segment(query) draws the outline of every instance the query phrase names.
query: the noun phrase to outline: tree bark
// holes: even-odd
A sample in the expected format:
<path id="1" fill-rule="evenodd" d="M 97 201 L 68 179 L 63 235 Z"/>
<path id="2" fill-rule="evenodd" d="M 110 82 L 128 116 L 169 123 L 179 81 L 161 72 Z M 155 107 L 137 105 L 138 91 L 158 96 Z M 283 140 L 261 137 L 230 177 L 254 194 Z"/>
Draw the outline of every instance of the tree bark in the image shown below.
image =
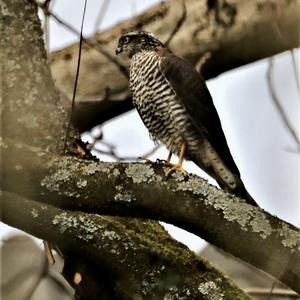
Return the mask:
<path id="1" fill-rule="evenodd" d="M 0 167 L 7 174 L 8 180 L 4 179 L 3 186 L 5 190 L 20 194 L 30 199 L 74 211 L 155 219 L 173 224 L 195 234 L 231 254 L 274 276 L 290 287 L 299 292 L 300 282 L 300 231 L 293 226 L 271 215 L 259 208 L 254 207 L 235 197 L 209 184 L 204 180 L 191 174 L 187 180 L 180 174 L 175 173 L 170 179 L 164 176 L 165 167 L 161 165 L 137 163 L 108 163 L 82 160 L 72 157 L 56 157 L 40 151 L 36 152 L 27 147 L 21 148 L 27 160 L 17 154 L 21 150 L 7 144 L 3 146 L 3 153 L 6 158 Z M 13 183 L 9 178 L 14 178 Z M 19 166 L 17 171 L 15 165 Z"/>
<path id="2" fill-rule="evenodd" d="M 246 295 L 222 274 L 203 262 L 184 246 L 170 238 L 157 222 L 104 216 L 97 213 L 107 213 L 166 220 L 197 233 L 230 252 L 263 268 L 297 290 L 299 281 L 299 231 L 294 227 L 242 202 L 238 199 L 210 186 L 197 177 L 191 176 L 187 181 L 175 175 L 170 179 L 163 178 L 163 167 L 144 164 L 110 164 L 59 155 L 62 150 L 65 115 L 51 77 L 42 40 L 42 33 L 35 6 L 31 1 L 11 0 L 0 0 L 1 17 L 0 30 L 3 41 L 0 53 L 1 77 L 1 90 L 3 122 L 0 144 L 1 154 L 1 216 L 3 221 L 44 239 L 55 242 L 76 267 L 76 256 L 80 265 L 85 262 L 92 270 L 83 270 L 95 290 L 93 294 L 97 295 L 99 291 L 93 283 L 104 279 L 108 280 L 108 295 L 122 299 L 154 299 L 168 297 L 203 299 L 247 299 Z M 78 154 L 83 150 L 73 137 L 71 139 Z M 270 258 L 270 248 L 274 261 L 264 264 L 266 258 Z M 241 243 L 247 237 L 248 243 Z M 285 267 L 287 272 L 280 274 Z M 227 230 L 231 235 L 229 240 Z"/>
<path id="3" fill-rule="evenodd" d="M 115 218 L 94 214 L 88 214 L 77 211 L 73 212 L 19 197 L 15 194 L 3 193 L 2 198 L 2 214 L 4 222 L 28 232 L 38 237 L 55 242 L 62 252 L 68 257 L 75 255 L 92 267 L 88 274 L 96 273 L 96 278 L 101 279 L 100 284 L 105 284 L 110 295 L 111 299 L 165 299 L 169 297 L 177 299 L 248 299 L 248 297 L 223 275 L 214 269 L 186 247 L 172 239 L 160 224 L 154 221 L 144 221 L 126 218 Z M 92 299 L 99 299 L 92 295 Z"/>
<path id="4" fill-rule="evenodd" d="M 47 61 L 42 39 L 42 33 L 36 6 L 30 1 L 12 0 L 1 0 L 0 7 L 2 21 L 0 27 L 1 36 L 5 38 L 0 50 L 1 80 L 1 91 L 3 122 L 0 144 L 1 148 L 1 213 L 1 220 L 11 225 L 47 240 L 55 242 L 62 251 L 69 263 L 65 274 L 70 276 L 70 265 L 81 266 L 85 263 L 90 269 L 79 270 L 85 275 L 83 283 L 89 282 L 85 289 L 80 286 L 75 286 L 82 299 L 90 293 L 95 296 L 104 290 L 102 285 L 93 284 L 97 281 L 107 283 L 108 299 L 154 299 L 168 297 L 189 297 L 210 300 L 210 296 L 226 299 L 244 299 L 248 298 L 240 289 L 222 274 L 204 262 L 184 246 L 172 239 L 156 221 L 133 220 L 124 218 L 99 216 L 95 213 L 71 212 L 65 209 L 65 205 L 61 203 L 62 208 L 39 203 L 37 198 L 26 199 L 25 195 L 37 196 L 40 192 L 30 182 L 34 175 L 33 169 L 26 169 L 30 165 L 38 168 L 50 166 L 48 158 L 69 159 L 59 155 L 62 151 L 63 129 L 66 116 L 60 104 L 59 96 L 54 87 Z M 28 176 L 23 183 L 13 177 L 9 171 L 10 166 L 17 171 L 26 172 Z M 36 153 L 41 159 L 49 157 L 36 165 L 29 152 Z M 80 153 L 80 146 L 75 139 L 71 139 Z M 17 191 L 23 190 L 25 194 L 17 195 Z M 83 187 L 86 183 L 82 182 L 78 185 Z M 14 191 L 14 194 L 8 193 L 7 190 Z"/>
<path id="5" fill-rule="evenodd" d="M 171 40 L 170 47 L 174 53 L 185 58 L 194 64 L 205 54 L 209 53 L 210 57 L 201 68 L 201 72 L 205 79 L 214 77 L 226 71 L 276 54 L 299 46 L 300 20 L 299 16 L 300 2 L 296 0 L 269 0 L 259 1 L 237 0 L 223 0 L 213 1 L 185 0 L 187 13 L 178 31 Z M 84 131 L 132 108 L 131 102 L 127 95 L 128 82 L 126 77 L 120 72 L 118 67 L 95 49 L 86 45 L 83 49 L 83 57 L 81 65 L 81 80 L 78 87 L 79 98 L 83 101 L 97 99 L 101 99 L 87 114 L 84 105 L 77 105 L 74 121 L 80 131 Z M 145 30 L 155 33 L 161 41 L 166 41 L 184 12 L 182 0 L 172 0 L 155 6 L 144 13 L 127 21 L 123 22 L 104 32 L 97 33 L 88 40 L 104 50 L 111 55 L 114 53 L 119 36 L 126 31 L 135 30 Z M 66 94 L 71 95 L 77 59 L 78 46 L 75 44 L 50 54 L 51 69 L 58 88 Z M 128 65 L 128 61 L 121 61 L 122 65 Z M 108 88 L 110 92 L 107 98 Z M 89 122 L 85 123 L 88 118 Z"/>

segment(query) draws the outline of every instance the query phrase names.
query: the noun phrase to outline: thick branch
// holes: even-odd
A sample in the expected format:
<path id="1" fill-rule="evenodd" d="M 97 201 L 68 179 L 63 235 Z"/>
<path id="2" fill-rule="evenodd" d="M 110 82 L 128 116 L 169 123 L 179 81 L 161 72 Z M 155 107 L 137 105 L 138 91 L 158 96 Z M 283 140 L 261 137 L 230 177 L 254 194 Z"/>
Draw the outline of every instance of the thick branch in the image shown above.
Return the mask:
<path id="1" fill-rule="evenodd" d="M 53 80 L 47 63 L 46 54 L 43 43 L 41 25 L 36 15 L 37 11 L 36 6 L 26 4 L 23 8 L 19 1 L 11 0 L 1 0 L 0 5 L 1 14 L 0 31 L 1 36 L 0 51 L 1 80 L 0 97 L 2 98 L 1 107 L 2 112 L 1 120 L 2 138 L 7 138 L 14 139 L 32 146 L 37 146 L 49 149 L 54 152 L 59 152 L 58 144 L 63 133 L 63 127 L 65 114 L 60 103 L 60 98 L 54 87 Z M 49 118 L 49 112 L 51 112 L 51 118 Z"/>
<path id="2" fill-rule="evenodd" d="M 36 236 L 56 243 L 67 256 L 77 255 L 93 266 L 91 270 L 98 270 L 97 276 L 102 278 L 102 283 L 107 283 L 106 288 L 111 290 L 109 294 L 111 299 L 164 299 L 171 297 L 186 299 L 248 299 L 248 297 L 223 275 L 201 260 L 186 247 L 170 238 L 164 229 L 157 222 L 149 221 L 140 222 L 133 219 L 117 218 L 88 214 L 80 212 L 71 212 L 33 201 L 8 193 L 2 193 L 1 198 L 1 213 L 3 221 Z M 94 295 L 90 299 L 96 299 Z"/>
<path id="3" fill-rule="evenodd" d="M 236 0 L 213 1 L 217 5 L 209 5 L 210 1 L 186 0 L 187 16 L 181 27 L 172 40 L 170 47 L 177 54 L 189 60 L 195 64 L 207 51 L 211 54 L 201 71 L 206 79 L 216 76 L 223 72 L 260 59 L 265 58 L 295 47 L 299 46 L 299 36 L 300 20 L 298 14 L 300 7 L 300 2 L 296 0 L 279 0 L 275 2 L 271 0 L 258 1 Z M 182 16 L 182 0 L 172 0 L 153 7 L 143 14 L 120 24 L 105 32 L 96 34 L 91 40 L 100 43 L 109 53 L 114 53 L 118 38 L 122 32 L 137 29 L 141 29 L 153 32 L 163 41 L 169 37 L 171 31 Z M 128 84 L 126 79 L 112 62 L 88 46 L 84 46 L 83 59 L 81 69 L 82 79 L 79 85 L 79 94 L 82 99 L 104 97 L 106 89 L 110 89 L 112 95 L 127 91 Z M 77 45 L 73 45 L 64 49 L 51 54 L 50 58 L 52 71 L 59 89 L 70 95 L 72 90 L 77 59 Z M 112 111 L 115 117 L 120 111 L 117 106 L 124 105 L 118 102 L 112 102 Z M 108 119 L 100 109 L 99 114 L 99 120 L 94 119 L 94 125 Z M 125 97 L 123 101 L 129 101 Z M 82 107 L 78 107 L 79 112 Z"/>
<path id="4" fill-rule="evenodd" d="M 21 194 L 33 199 L 69 209 L 96 213 L 151 218 L 169 222 L 196 234 L 211 243 L 271 274 L 298 292 L 300 285 L 300 237 L 299 230 L 291 225 L 257 208 L 247 204 L 229 194 L 210 185 L 202 179 L 192 175 L 186 180 L 174 173 L 173 178 L 164 178 L 164 168 L 158 165 L 109 163 L 89 162 L 70 157 L 53 157 L 46 153 L 26 147 L 20 149 L 3 145 L 3 152 L 5 159 L 0 167 L 7 175 L 2 184 L 2 189 Z M 21 150 L 26 159 L 18 155 Z"/>

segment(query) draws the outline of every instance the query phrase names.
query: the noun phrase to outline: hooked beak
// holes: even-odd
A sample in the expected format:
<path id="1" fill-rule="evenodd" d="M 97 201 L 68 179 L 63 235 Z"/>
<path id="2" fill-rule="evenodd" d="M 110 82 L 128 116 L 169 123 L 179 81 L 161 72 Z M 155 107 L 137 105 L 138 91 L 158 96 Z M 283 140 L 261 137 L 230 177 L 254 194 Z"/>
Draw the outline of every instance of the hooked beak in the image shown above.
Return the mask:
<path id="1" fill-rule="evenodd" d="M 117 56 L 119 54 L 122 52 L 123 52 L 123 48 L 119 46 L 120 47 L 117 47 L 115 51 Z"/>

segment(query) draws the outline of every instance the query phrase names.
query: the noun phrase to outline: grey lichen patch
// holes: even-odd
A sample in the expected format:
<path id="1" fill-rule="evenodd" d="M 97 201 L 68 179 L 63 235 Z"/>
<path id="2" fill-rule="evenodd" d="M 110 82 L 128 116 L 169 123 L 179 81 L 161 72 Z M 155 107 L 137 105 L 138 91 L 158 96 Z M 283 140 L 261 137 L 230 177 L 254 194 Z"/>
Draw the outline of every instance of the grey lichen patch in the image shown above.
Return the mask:
<path id="1" fill-rule="evenodd" d="M 216 210 L 220 210 L 223 214 L 225 219 L 231 222 L 237 222 L 240 226 L 242 230 L 246 231 L 251 230 L 252 232 L 259 233 L 262 239 L 266 239 L 272 232 L 272 228 L 269 221 L 266 217 L 263 212 L 256 208 L 244 202 L 238 201 L 235 199 L 235 196 L 224 193 L 224 191 L 218 189 L 208 184 L 205 180 L 196 177 L 192 175 L 187 181 L 180 182 L 177 187 L 177 191 L 189 191 L 197 195 L 203 195 L 205 204 L 213 206 Z"/>
<path id="2" fill-rule="evenodd" d="M 116 188 L 117 193 L 115 194 L 114 199 L 115 201 L 120 202 L 125 202 L 129 203 L 136 200 L 128 191 L 124 190 L 123 186 L 119 185 L 117 185 Z"/>
<path id="3" fill-rule="evenodd" d="M 94 162 L 90 163 L 82 168 L 82 173 L 85 175 L 92 175 L 96 173 L 101 171 L 101 165 L 97 162 Z"/>
<path id="4" fill-rule="evenodd" d="M 222 293 L 220 288 L 212 281 L 206 281 L 208 282 L 200 283 L 198 287 L 198 291 L 207 299 L 214 300 L 219 300 L 224 299 L 224 294 Z"/>
<path id="5" fill-rule="evenodd" d="M 41 185 L 42 187 L 46 187 L 49 191 L 59 191 L 60 189 L 60 184 L 63 183 L 68 182 L 70 179 L 71 174 L 70 174 L 69 170 L 65 169 L 61 169 L 51 175 L 48 175 L 44 177 L 41 181 Z"/>
<path id="6" fill-rule="evenodd" d="M 290 228 L 289 227 L 287 224 L 283 224 L 281 229 L 279 229 L 279 235 L 283 237 L 282 242 L 282 243 L 284 246 L 292 249 L 292 252 L 299 251 L 300 251 L 300 235 L 297 231 Z"/>
<path id="7" fill-rule="evenodd" d="M 69 215 L 65 212 L 58 215 L 56 215 L 52 221 L 52 224 L 60 226 L 59 227 L 59 229 L 61 233 L 63 233 L 67 230 L 78 229 L 79 235 L 78 233 L 77 238 L 82 239 L 80 240 L 88 241 L 94 238 L 98 230 L 102 229 L 101 225 L 97 224 L 88 217 L 81 215 L 79 216 Z"/>
<path id="8" fill-rule="evenodd" d="M 112 170 L 114 171 L 112 172 L 113 176 L 115 176 L 116 177 L 120 175 L 120 171 L 116 168 Z"/>
<path id="9" fill-rule="evenodd" d="M 81 179 L 77 181 L 76 184 L 78 188 L 85 188 L 87 185 L 87 180 L 86 180 Z"/>
<path id="10" fill-rule="evenodd" d="M 263 213 L 259 211 L 253 211 L 255 210 L 251 211 L 252 217 L 253 217 L 249 224 L 251 227 L 253 232 L 255 232 L 259 233 L 262 238 L 265 239 L 269 236 L 270 236 L 272 232 L 272 228 L 269 221 Z"/>
<path id="11" fill-rule="evenodd" d="M 83 166 L 81 170 L 83 175 L 93 175 L 100 172 L 105 173 L 109 177 L 113 175 L 114 176 L 120 175 L 116 173 L 120 171 L 119 170 L 115 168 L 115 164 L 113 163 L 106 163 L 92 162 L 88 164 Z"/>
<path id="12" fill-rule="evenodd" d="M 163 299 L 166 300 L 187 300 L 192 299 L 191 294 L 192 294 L 189 288 L 185 287 L 182 288 L 182 286 L 180 289 L 175 286 L 172 287 L 171 286 L 166 294 L 165 294 Z"/>
<path id="13" fill-rule="evenodd" d="M 162 182 L 163 179 L 162 176 L 158 175 L 155 175 L 155 181 L 158 182 Z"/>
<path id="14" fill-rule="evenodd" d="M 108 238 L 110 240 L 121 240 L 121 237 L 114 231 L 105 230 L 103 233 L 102 237 L 104 238 Z"/>
<path id="15" fill-rule="evenodd" d="M 183 172 L 177 171 L 172 173 L 172 177 L 176 179 L 175 180 L 180 182 L 183 181 L 184 181 L 185 177 L 182 173 Z"/>
<path id="16" fill-rule="evenodd" d="M 132 179 L 133 183 L 139 183 L 148 182 L 153 178 L 155 174 L 152 167 L 148 164 L 129 164 L 126 169 L 125 171 L 126 175 Z"/>
<path id="17" fill-rule="evenodd" d="M 188 180 L 183 182 L 180 182 L 178 185 L 176 190 L 181 191 L 189 191 L 196 195 L 203 194 L 201 195 L 206 195 L 210 192 L 207 189 L 207 183 L 205 180 L 198 178 L 194 176 L 190 176 Z"/>
<path id="18" fill-rule="evenodd" d="M 31 213 L 33 217 L 33 218 L 37 218 L 39 215 L 37 209 L 33 208 L 31 212 Z"/>
<path id="19" fill-rule="evenodd" d="M 77 190 L 70 190 L 70 187 L 62 189 L 60 192 L 60 188 L 63 184 L 68 183 L 72 180 L 77 177 L 79 171 L 80 163 L 73 158 L 69 157 L 64 157 L 62 158 L 56 158 L 48 162 L 48 166 L 50 170 L 56 170 L 50 175 L 46 175 L 41 181 L 41 186 L 52 192 L 57 191 L 62 193 L 70 197 L 81 197 Z M 78 180 L 77 185 L 79 181 L 80 188 L 84 188 L 85 180 Z"/>

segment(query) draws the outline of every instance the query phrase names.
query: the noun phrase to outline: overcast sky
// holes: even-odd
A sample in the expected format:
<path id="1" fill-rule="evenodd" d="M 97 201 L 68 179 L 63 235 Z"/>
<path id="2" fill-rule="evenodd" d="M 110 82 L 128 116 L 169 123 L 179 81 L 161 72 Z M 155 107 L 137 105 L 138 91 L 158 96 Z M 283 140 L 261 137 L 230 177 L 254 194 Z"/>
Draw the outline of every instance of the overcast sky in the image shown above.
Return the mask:
<path id="1" fill-rule="evenodd" d="M 263 60 L 223 74 L 207 83 L 220 116 L 230 149 L 241 173 L 242 178 L 248 190 L 262 208 L 298 226 L 300 222 L 299 187 L 299 153 L 295 153 L 296 147 L 289 133 L 284 126 L 270 96 L 266 80 L 268 61 Z M 139 156 L 153 147 L 147 131 L 136 112 L 131 111 L 118 118 L 106 123 L 103 127 L 105 141 L 116 145 L 119 154 L 125 156 Z M 284 53 L 276 57 L 274 65 L 275 89 L 293 125 L 299 133 L 299 96 L 297 92 L 290 54 Z M 159 1 L 152 0 L 136 1 L 132 0 L 124 1 L 111 0 L 101 24 L 100 29 L 106 29 L 118 22 L 144 10 Z M 55 0 L 53 9 L 62 19 L 80 29 L 81 16 L 84 1 Z M 75 36 L 53 21 L 50 22 L 50 49 L 58 49 L 77 40 Z M 103 1 L 88 0 L 84 31 L 87 36 L 95 31 L 95 21 Z M 185 232 L 172 229 L 171 233 L 194 250 L 199 250 L 202 244 L 201 239 Z M 189 171 L 208 178 L 197 166 L 190 162 L 186 162 L 184 166 Z M 164 159 L 167 155 L 166 149 L 162 148 L 151 157 Z M 6 226 L 1 226 L 1 237 L 9 232 Z M 102 158 L 106 160 L 111 160 L 110 156 Z M 89 139 L 86 134 L 84 138 Z"/>

